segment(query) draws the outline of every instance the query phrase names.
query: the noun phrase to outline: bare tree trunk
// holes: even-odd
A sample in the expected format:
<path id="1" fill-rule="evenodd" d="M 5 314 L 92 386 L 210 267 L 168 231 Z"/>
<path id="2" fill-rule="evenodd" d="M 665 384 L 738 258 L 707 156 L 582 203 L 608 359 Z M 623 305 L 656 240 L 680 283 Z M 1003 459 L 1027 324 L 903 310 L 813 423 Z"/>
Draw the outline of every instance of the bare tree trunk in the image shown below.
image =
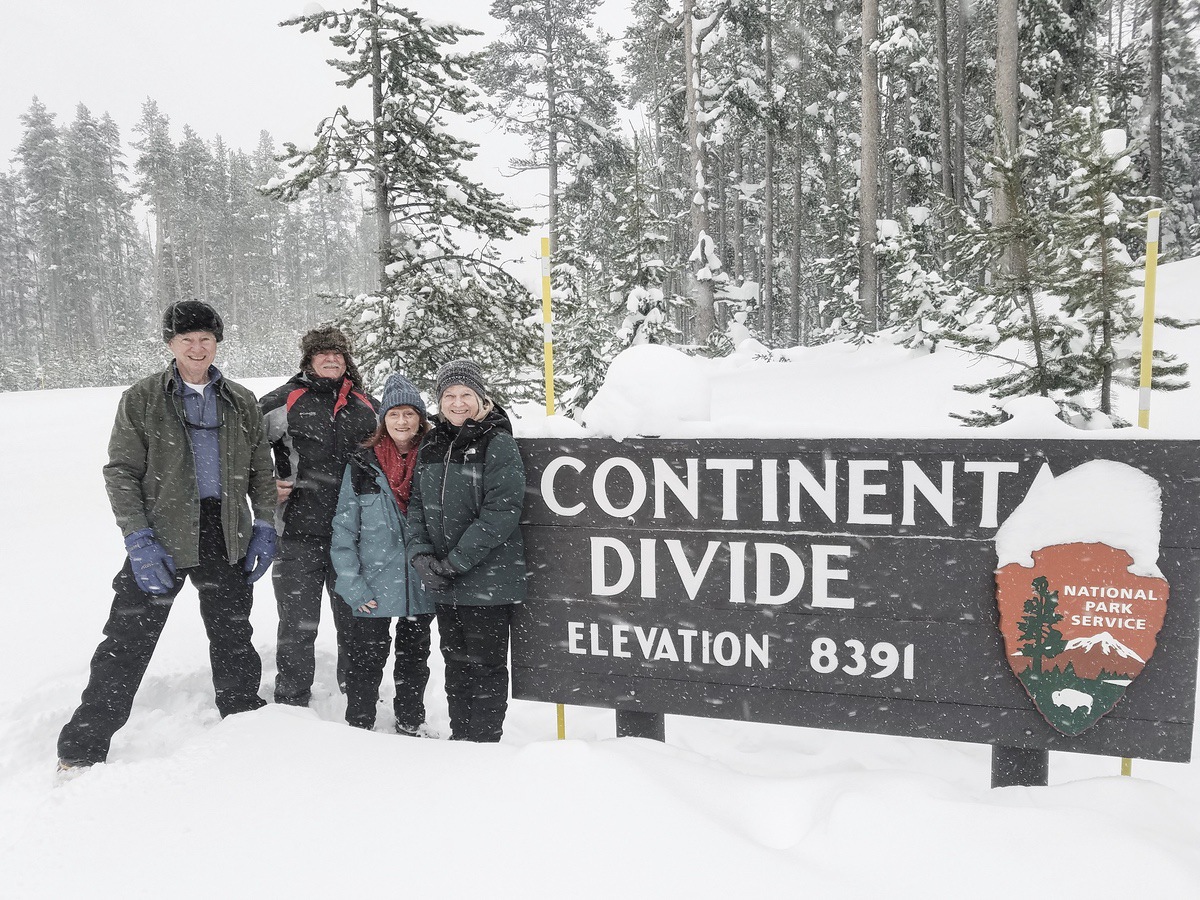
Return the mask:
<path id="1" fill-rule="evenodd" d="M 730 215 L 726 200 L 729 189 L 729 167 L 728 163 L 729 153 L 728 141 L 722 145 L 719 153 L 713 154 L 712 159 L 715 168 L 714 179 L 716 194 L 716 214 L 717 246 L 724 259 L 728 258 L 728 252 L 730 245 L 730 232 L 731 228 Z"/>
<path id="2" fill-rule="evenodd" d="M 882 146 L 886 147 L 907 146 L 896 141 L 896 130 L 898 117 L 897 79 L 893 77 L 888 79 L 886 97 L 879 97 L 883 104 L 882 115 Z M 880 155 L 877 163 L 881 168 L 878 181 L 881 185 L 882 192 L 881 203 L 882 209 L 877 212 L 877 218 L 890 219 L 896 218 L 894 213 L 898 179 L 895 167 Z"/>
<path id="3" fill-rule="evenodd" d="M 550 0 L 544 0 L 545 43 L 547 110 L 547 115 L 548 225 L 548 233 L 552 255 L 558 250 L 558 211 L 557 188 L 559 161 L 557 125 L 557 88 L 553 14 L 553 9 Z"/>
<path id="4" fill-rule="evenodd" d="M 872 45 L 878 36 L 878 0 L 862 0 L 862 102 L 859 247 L 861 271 L 859 295 L 867 330 L 877 329 L 878 269 L 875 247 L 877 236 L 878 203 L 877 182 L 879 166 L 878 156 L 880 133 L 877 59 Z"/>
<path id="5" fill-rule="evenodd" d="M 376 19 L 372 25 L 372 106 L 374 127 L 373 132 L 373 188 L 375 196 L 376 225 L 378 232 L 379 286 L 381 290 L 386 289 L 389 278 L 387 268 L 392 261 L 391 231 L 387 177 L 384 163 L 385 155 L 383 117 L 383 80 L 380 38 Z M 370 10 L 373 17 L 378 15 L 378 0 L 371 0 Z"/>
<path id="6" fill-rule="evenodd" d="M 793 215 L 790 248 L 790 337 L 792 346 L 798 346 L 802 343 L 801 320 L 802 297 L 801 292 L 801 249 L 803 237 L 802 225 L 803 215 L 803 157 L 801 140 L 802 134 L 800 126 L 797 122 L 795 140 L 795 151 L 793 169 L 794 184 L 793 191 Z"/>
<path id="7" fill-rule="evenodd" d="M 747 271 L 747 265 L 744 240 L 745 234 L 745 211 L 743 190 L 736 185 L 733 189 L 734 200 L 733 204 L 732 243 L 734 255 L 734 265 L 733 272 L 739 276 L 744 276 Z M 746 181 L 741 135 L 734 137 L 733 146 L 736 165 L 736 176 L 739 184 Z"/>
<path id="8" fill-rule="evenodd" d="M 154 289 L 154 302 L 156 310 L 160 312 L 164 310 L 166 305 L 165 300 L 166 295 L 163 262 L 163 239 L 164 235 L 161 218 L 161 212 L 157 212 L 154 218 L 154 240 L 152 270 L 152 274 Z"/>
<path id="9" fill-rule="evenodd" d="M 707 123 L 702 123 L 703 101 L 700 91 L 702 60 L 700 54 L 701 41 L 716 24 L 717 18 L 700 34 L 695 33 L 696 15 L 695 0 L 682 0 L 684 51 L 684 64 L 686 87 L 687 124 L 692 178 L 689 186 L 693 192 L 690 208 L 696 268 L 697 272 L 706 271 L 711 275 L 710 262 L 705 248 L 711 241 L 709 235 L 708 172 L 706 160 L 707 154 Z M 696 279 L 694 344 L 704 344 L 714 331 L 714 289 L 711 277 L 700 277 Z"/>
<path id="10" fill-rule="evenodd" d="M 1010 158 L 1015 155 L 1018 144 L 1019 51 L 1018 34 L 1018 0 L 998 0 L 997 11 L 997 42 L 995 84 L 996 128 L 996 153 L 1003 158 Z M 997 176 L 993 191 L 993 221 L 996 226 L 1002 226 L 1010 221 L 1013 213 L 1001 178 Z"/>
<path id="11" fill-rule="evenodd" d="M 1164 199 L 1162 144 L 1162 36 L 1163 0 L 1150 0 L 1150 20 L 1151 30 L 1149 60 L 1148 118 L 1149 158 L 1149 193 L 1158 199 Z"/>
<path id="12" fill-rule="evenodd" d="M 1018 151 L 1019 131 L 1019 37 L 1018 0 L 997 0 L 996 100 L 996 130 L 997 156 L 1014 161 Z M 1029 286 L 1027 251 L 1022 241 L 1015 238 L 1009 241 L 1001 265 L 1000 277 L 1014 282 L 1023 299 L 1029 316 L 1036 364 L 1040 377 L 1040 394 L 1046 397 L 1048 390 L 1045 380 L 1046 364 L 1040 326 L 1040 317 L 1035 297 Z M 1023 187 L 1017 178 L 1005 179 L 1003 173 L 996 172 L 993 188 L 993 225 L 1003 228 L 1018 214 Z"/>
<path id="13" fill-rule="evenodd" d="M 764 343 L 769 347 L 774 346 L 774 169 L 775 137 L 773 116 L 769 116 L 766 127 L 764 167 L 765 171 L 763 233 L 763 273 Z M 772 33 L 773 29 L 772 0 L 766 0 L 765 67 L 765 78 L 769 97 L 773 98 L 774 69 Z"/>
<path id="14" fill-rule="evenodd" d="M 966 205 L 965 126 L 966 60 L 967 34 L 967 23 L 969 19 L 969 0 L 959 0 L 957 20 L 957 32 L 958 42 L 955 72 L 954 109 L 955 137 L 954 152 L 954 196 L 956 205 L 961 209 Z"/>
<path id="15" fill-rule="evenodd" d="M 936 30 L 937 76 L 939 107 L 939 148 L 942 190 L 948 201 L 954 198 L 954 182 L 952 164 L 952 150 L 950 120 L 949 68 L 947 30 L 947 11 L 946 0 L 935 0 Z"/>

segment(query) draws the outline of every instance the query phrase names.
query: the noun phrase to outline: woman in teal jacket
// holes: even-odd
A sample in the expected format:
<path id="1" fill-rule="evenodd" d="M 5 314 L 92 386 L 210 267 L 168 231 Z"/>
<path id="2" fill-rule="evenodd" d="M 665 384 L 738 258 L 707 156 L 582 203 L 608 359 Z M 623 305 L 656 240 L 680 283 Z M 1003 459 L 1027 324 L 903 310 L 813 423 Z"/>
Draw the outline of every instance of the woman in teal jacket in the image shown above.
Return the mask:
<path id="1" fill-rule="evenodd" d="M 410 533 L 407 515 L 419 445 L 428 427 L 423 401 L 413 384 L 399 374 L 390 376 L 383 393 L 377 429 L 346 467 L 332 529 L 331 556 L 336 572 L 336 590 L 355 613 L 350 638 L 346 720 L 351 725 L 368 729 L 374 728 L 379 690 L 391 643 L 390 621 L 396 619 L 394 676 L 396 691 L 394 705 L 397 733 L 410 735 L 425 734 L 424 694 L 429 675 L 430 626 L 435 606 L 407 564 L 406 549 Z"/>
<path id="2" fill-rule="evenodd" d="M 520 523 L 526 484 L 524 467 L 506 413 L 487 397 L 479 366 L 471 360 L 455 360 L 438 370 L 436 388 L 440 413 L 435 426 L 421 447 L 410 512 L 409 558 L 436 602 L 441 649 L 446 669 L 446 689 L 453 740 L 500 741 L 509 691 L 508 650 L 513 606 L 525 598 L 526 569 Z"/>

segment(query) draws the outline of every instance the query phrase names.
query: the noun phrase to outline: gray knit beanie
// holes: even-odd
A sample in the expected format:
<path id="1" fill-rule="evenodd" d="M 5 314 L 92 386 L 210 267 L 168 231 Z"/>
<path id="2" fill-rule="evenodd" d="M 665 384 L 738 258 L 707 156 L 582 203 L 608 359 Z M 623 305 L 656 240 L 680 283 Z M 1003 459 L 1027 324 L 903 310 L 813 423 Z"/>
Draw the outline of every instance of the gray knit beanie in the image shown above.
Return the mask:
<path id="1" fill-rule="evenodd" d="M 450 387 L 456 385 L 463 385 L 475 392 L 482 402 L 487 396 L 481 370 L 478 364 L 472 360 L 463 358 L 454 360 L 445 364 L 438 370 L 435 381 L 435 391 L 439 406 L 443 394 Z"/>
<path id="2" fill-rule="evenodd" d="M 379 408 L 379 421 L 382 422 L 390 409 L 400 406 L 409 406 L 415 409 L 419 415 L 423 426 L 426 420 L 426 411 L 425 404 L 413 383 L 399 373 L 390 375 L 385 385 Z"/>

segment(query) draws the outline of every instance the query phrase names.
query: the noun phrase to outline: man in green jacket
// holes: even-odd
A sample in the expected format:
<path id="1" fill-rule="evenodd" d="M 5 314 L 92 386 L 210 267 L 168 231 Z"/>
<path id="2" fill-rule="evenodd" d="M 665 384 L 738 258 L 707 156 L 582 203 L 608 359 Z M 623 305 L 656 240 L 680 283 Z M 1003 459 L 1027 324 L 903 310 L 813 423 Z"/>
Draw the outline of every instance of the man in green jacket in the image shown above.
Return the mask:
<path id="1" fill-rule="evenodd" d="M 134 698 L 173 603 L 188 576 L 199 592 L 200 610 L 209 639 L 216 703 L 222 717 L 264 706 L 258 694 L 262 663 L 251 641 L 252 583 L 264 574 L 275 555 L 276 534 L 272 520 L 276 498 L 273 471 L 256 398 L 249 390 L 224 378 L 212 363 L 224 330 L 219 314 L 208 304 L 195 300 L 175 302 L 164 314 L 162 336 L 174 358 L 166 370 L 138 381 L 122 395 L 109 444 L 109 461 L 103 470 L 111 505 L 129 555 L 114 581 L 115 598 L 78 709 L 59 735 L 59 770 L 64 774 L 106 761 L 113 734 L 128 721 Z"/>

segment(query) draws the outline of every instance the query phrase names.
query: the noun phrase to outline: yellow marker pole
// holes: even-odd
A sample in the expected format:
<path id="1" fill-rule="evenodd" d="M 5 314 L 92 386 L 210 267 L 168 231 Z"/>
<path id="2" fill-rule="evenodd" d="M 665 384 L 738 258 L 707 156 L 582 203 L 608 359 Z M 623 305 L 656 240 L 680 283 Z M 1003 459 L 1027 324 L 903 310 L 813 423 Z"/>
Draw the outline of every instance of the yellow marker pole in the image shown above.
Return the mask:
<path id="1" fill-rule="evenodd" d="M 552 302 L 550 241 L 548 237 L 541 240 L 543 334 L 544 350 L 544 373 L 547 417 L 555 415 L 553 372 L 553 347 Z M 557 739 L 565 741 L 565 708 L 563 704 L 556 704 Z"/>
<path id="2" fill-rule="evenodd" d="M 1152 386 L 1154 312 L 1157 260 L 1159 243 L 1161 210 L 1155 209 L 1148 212 L 1147 227 L 1147 246 L 1144 288 L 1144 302 L 1139 389 L 1138 427 L 1148 429 L 1150 422 L 1150 410 Z M 1132 759 L 1124 756 L 1121 760 L 1121 776 L 1132 776 Z"/>

